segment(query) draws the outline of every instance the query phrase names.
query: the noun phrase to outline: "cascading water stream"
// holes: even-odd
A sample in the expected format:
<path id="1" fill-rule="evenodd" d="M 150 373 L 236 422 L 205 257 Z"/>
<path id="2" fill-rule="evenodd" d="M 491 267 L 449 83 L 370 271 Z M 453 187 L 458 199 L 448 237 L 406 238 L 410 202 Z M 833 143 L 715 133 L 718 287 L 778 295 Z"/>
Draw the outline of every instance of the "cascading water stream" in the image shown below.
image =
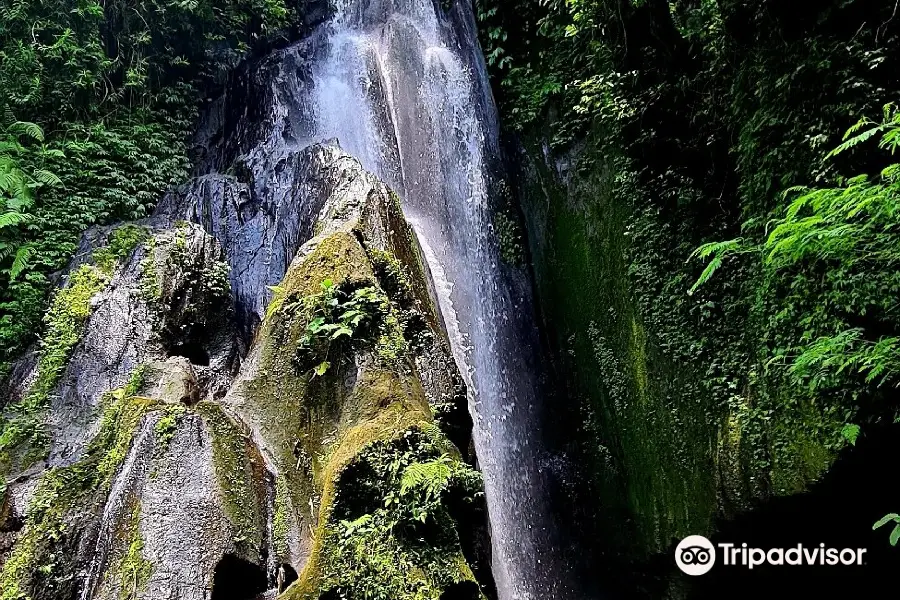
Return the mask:
<path id="1" fill-rule="evenodd" d="M 420 240 L 434 279 L 455 357 L 468 383 L 476 449 L 484 476 L 491 528 L 494 574 L 501 600 L 579 599 L 551 512 L 549 458 L 542 442 L 543 404 L 543 372 L 528 280 L 523 271 L 502 263 L 493 226 L 492 205 L 501 180 L 499 130 L 470 4 L 459 0 L 446 12 L 440 0 L 333 0 L 334 14 L 306 39 L 284 53 L 276 81 L 276 102 L 269 117 L 270 139 L 248 157 L 257 181 L 269 181 L 283 156 L 309 144 L 332 138 L 395 189 Z"/>
<path id="2" fill-rule="evenodd" d="M 492 226 L 490 195 L 496 181 L 499 151 L 497 119 L 475 35 L 470 7 L 458 1 L 449 15 L 433 0 L 336 0 L 335 15 L 319 34 L 326 38 L 312 68 L 313 139 L 337 138 L 343 147 L 399 191 L 405 210 L 422 241 L 439 290 L 439 301 L 450 331 L 455 354 L 468 380 L 476 448 L 485 477 L 494 552 L 494 571 L 501 599 L 561 599 L 574 597 L 549 508 L 541 435 L 541 370 L 526 281 L 501 265 Z"/>

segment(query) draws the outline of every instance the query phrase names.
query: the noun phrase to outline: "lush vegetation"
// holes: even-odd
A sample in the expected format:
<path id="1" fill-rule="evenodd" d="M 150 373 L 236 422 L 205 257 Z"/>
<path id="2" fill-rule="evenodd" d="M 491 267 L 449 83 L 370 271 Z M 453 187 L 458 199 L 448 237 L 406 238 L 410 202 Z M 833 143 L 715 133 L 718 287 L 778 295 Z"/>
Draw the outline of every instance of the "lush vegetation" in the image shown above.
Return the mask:
<path id="1" fill-rule="evenodd" d="M 189 166 L 189 138 L 195 125 L 196 110 L 246 51 L 271 41 L 291 21 L 293 6 L 279 0 L 178 1 L 170 0 L 128 0 L 114 3 L 86 0 L 76 2 L 17 0 L 4 7 L 0 20 L 0 222 L 0 364 L 10 360 L 33 336 L 43 311 L 49 274 L 61 268 L 72 255 L 81 232 L 90 225 L 146 216 L 167 187 L 182 180 Z"/>
<path id="2" fill-rule="evenodd" d="M 862 376 L 866 383 L 882 386 L 887 383 L 896 384 L 900 375 L 900 337 L 884 334 L 884 330 L 868 331 L 863 323 L 854 323 L 852 317 L 863 318 L 868 313 L 884 320 L 896 319 L 896 297 L 900 287 L 900 277 L 896 270 L 900 229 L 900 164 L 890 164 L 874 180 L 865 174 L 850 178 L 841 186 L 830 188 L 791 188 L 783 195 L 791 201 L 767 226 L 767 236 L 758 244 L 742 238 L 704 244 L 693 255 L 710 260 L 691 292 L 707 282 L 730 256 L 746 253 L 756 254 L 766 276 L 775 279 L 802 267 L 820 276 L 819 281 L 809 281 L 805 293 L 823 293 L 827 298 L 844 303 L 824 308 L 851 314 L 831 334 L 814 337 L 808 333 L 773 358 L 802 384 L 816 391 L 827 390 L 839 385 L 843 376 Z M 878 125 L 865 117 L 847 132 L 844 142 L 830 153 L 829 157 L 839 155 L 881 133 L 880 147 L 894 153 L 900 145 L 900 115 L 890 103 L 884 107 L 884 122 Z M 801 318 L 813 328 L 817 314 L 803 314 Z M 846 429 L 853 443 L 859 426 Z M 747 221 L 743 227 L 750 231 L 755 224 Z"/>
<path id="3" fill-rule="evenodd" d="M 294 360 L 300 371 L 311 371 L 314 376 L 323 376 L 331 366 L 331 362 L 345 349 L 342 344 L 369 337 L 381 329 L 387 329 L 390 312 L 390 302 L 387 296 L 373 285 L 352 289 L 341 289 L 332 280 L 327 279 L 320 283 L 321 292 L 300 298 L 286 294 L 285 289 L 274 285 L 272 289 L 275 295 L 267 310 L 268 318 L 280 311 L 300 315 L 307 321 L 305 332 L 301 338 Z"/>
<path id="4" fill-rule="evenodd" d="M 894 1 L 748 2 L 733 0 L 557 0 L 506 3 L 477 1 L 482 39 L 505 124 L 526 148 L 547 141 L 550 151 L 571 165 L 568 203 L 539 235 L 556 236 L 546 257 L 533 249 L 539 285 L 572 398 L 598 481 L 611 480 L 605 498 L 626 489 L 628 512 L 650 539 L 633 536 L 623 543 L 652 548 L 684 530 L 700 530 L 712 516 L 749 506 L 750 499 L 800 491 L 826 471 L 838 451 L 893 421 L 897 407 L 897 258 L 896 169 L 891 158 L 897 136 L 895 109 L 882 107 L 900 98 L 900 83 L 895 70 L 900 22 Z M 696 477 L 698 491 L 681 506 L 686 493 L 670 483 Z M 567 311 L 562 302 L 577 302 L 582 293 L 585 304 Z M 712 506 L 698 511 L 698 498 L 705 494 Z M 859 121 L 844 140 L 840 134 Z"/>
<path id="5" fill-rule="evenodd" d="M 438 598 L 456 586 L 466 589 L 479 590 L 459 552 L 460 536 L 458 519 L 482 494 L 482 476 L 455 458 L 435 452 L 443 443 L 432 441 L 428 435 L 411 430 L 397 440 L 372 444 L 360 453 L 341 475 L 331 521 L 324 531 L 321 581 L 318 586 L 336 598 L 362 597 L 377 600 L 393 600 L 399 598 Z"/>

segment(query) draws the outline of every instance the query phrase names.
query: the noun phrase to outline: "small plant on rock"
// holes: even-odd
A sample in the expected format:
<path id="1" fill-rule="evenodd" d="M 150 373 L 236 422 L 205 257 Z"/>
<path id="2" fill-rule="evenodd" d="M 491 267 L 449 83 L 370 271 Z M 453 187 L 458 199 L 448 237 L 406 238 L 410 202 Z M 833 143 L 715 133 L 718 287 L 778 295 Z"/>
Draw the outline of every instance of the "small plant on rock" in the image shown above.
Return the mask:
<path id="1" fill-rule="evenodd" d="M 324 375 L 331 366 L 330 358 L 337 346 L 365 337 L 367 333 L 376 330 L 390 311 L 390 304 L 386 295 L 376 287 L 370 286 L 353 289 L 348 289 L 334 285 L 332 280 L 328 279 L 321 283 L 322 292 L 302 299 L 305 311 L 309 315 L 309 320 L 297 351 L 296 362 L 303 370 L 312 369 L 314 376 Z"/>

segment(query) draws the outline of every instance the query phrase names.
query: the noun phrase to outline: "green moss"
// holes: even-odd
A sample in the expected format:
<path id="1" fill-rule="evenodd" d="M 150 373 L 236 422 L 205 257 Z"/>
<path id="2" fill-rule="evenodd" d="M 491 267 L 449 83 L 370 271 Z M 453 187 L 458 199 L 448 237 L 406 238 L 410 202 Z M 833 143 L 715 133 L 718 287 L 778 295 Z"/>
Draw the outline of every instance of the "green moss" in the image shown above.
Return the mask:
<path id="1" fill-rule="evenodd" d="M 461 552 L 456 524 L 446 508 L 447 497 L 454 496 L 460 501 L 473 501 L 481 492 L 481 480 L 478 474 L 456 460 L 438 454 L 441 447 L 433 444 L 431 437 L 416 429 L 408 429 L 392 438 L 368 442 L 334 473 L 336 484 L 323 502 L 313 554 L 298 583 L 286 593 L 288 600 L 317 599 L 330 592 L 346 597 L 363 597 L 381 600 L 438 600 L 449 586 L 468 581 L 478 590 L 474 576 Z M 420 476 L 413 478 L 407 476 L 414 468 Z M 437 464 L 443 468 L 436 470 L 428 466 Z M 439 474 L 434 477 L 427 475 L 429 470 Z"/>
<path id="2" fill-rule="evenodd" d="M 96 265 L 83 264 L 70 274 L 66 286 L 57 291 L 44 318 L 45 331 L 40 344 L 36 378 L 25 397 L 18 403 L 10 408 L 0 425 L 0 479 L 12 470 L 22 470 L 43 456 L 46 441 L 42 423 L 49 397 L 66 367 L 70 354 L 83 335 L 85 325 L 92 311 L 91 300 L 106 287 L 116 262 L 127 257 L 148 234 L 146 228 L 130 225 L 126 225 L 115 229 L 110 235 L 109 245 L 94 254 Z M 131 377 L 135 380 L 127 387 L 134 388 L 143 374 L 137 370 Z"/>
<path id="3" fill-rule="evenodd" d="M 708 401 L 690 370 L 662 354 L 649 333 L 641 309 L 635 301 L 628 258 L 630 208 L 618 198 L 628 198 L 626 191 L 613 192 L 619 184 L 613 171 L 602 168 L 580 171 L 581 177 L 573 179 L 574 189 L 565 190 L 539 157 L 534 161 L 533 186 L 524 204 L 538 291 L 549 331 L 554 334 L 557 354 L 565 364 L 567 393 L 575 410 L 571 413 L 573 452 L 593 471 L 594 494 L 605 499 L 595 535 L 624 551 L 641 555 L 665 548 L 672 538 L 707 530 L 717 512 L 715 470 L 709 450 L 718 430 L 707 414 Z"/>
<path id="4" fill-rule="evenodd" d="M 67 553 L 74 552 L 80 540 L 80 530 L 74 526 L 78 510 L 106 497 L 118 468 L 124 460 L 130 448 L 134 432 L 144 416 L 160 406 L 155 402 L 145 398 L 125 396 L 125 389 L 109 393 L 109 402 L 102 416 L 98 432 L 88 446 L 82 459 L 73 465 L 51 469 L 43 474 L 30 502 L 23 532 L 13 551 L 0 572 L 0 600 L 22 600 L 30 598 L 39 588 L 44 595 L 52 594 L 56 588 L 71 580 L 75 573 L 65 574 L 61 570 L 75 566 L 61 560 Z"/>
<path id="5" fill-rule="evenodd" d="M 155 431 L 157 438 L 157 447 L 158 451 L 164 451 L 168 446 L 171 440 L 174 436 L 181 418 L 187 410 L 186 407 L 180 404 L 168 404 L 164 413 L 157 422 L 155 426 Z"/>
<path id="6" fill-rule="evenodd" d="M 261 458 L 254 455 L 254 447 L 248 441 L 243 432 L 238 429 L 218 405 L 210 402 L 201 402 L 196 407 L 196 411 L 201 414 L 211 434 L 213 445 L 213 460 L 216 477 L 222 497 L 226 515 L 236 530 L 236 541 L 246 553 L 252 556 L 258 556 L 262 549 L 264 524 L 258 489 L 260 482 L 255 471 L 261 467 Z"/>
<path id="7" fill-rule="evenodd" d="M 128 397 L 137 396 L 143 389 L 146 383 L 146 378 L 148 371 L 148 366 L 145 364 L 141 364 L 132 371 L 126 384 L 123 393 L 124 397 Z"/>
<path id="8" fill-rule="evenodd" d="M 393 300 L 405 308 L 409 307 L 413 301 L 413 294 L 410 279 L 401 263 L 391 253 L 374 248 L 367 248 L 367 253 L 371 260 L 376 278 L 387 295 Z"/>
<path id="9" fill-rule="evenodd" d="M 285 593 L 288 599 L 315 598 L 333 590 L 351 597 L 437 599 L 451 583 L 475 580 L 462 554 L 454 523 L 439 498 L 424 499 L 423 490 L 400 492 L 403 466 L 447 455 L 460 476 L 450 488 L 471 499 L 480 493 L 480 480 L 458 462 L 459 453 L 435 426 L 422 386 L 407 366 L 401 304 L 412 302 L 406 296 L 406 272 L 392 253 L 365 250 L 354 235 L 340 231 L 323 240 L 302 263 L 294 265 L 276 291 L 258 338 L 262 350 L 257 378 L 242 385 L 245 399 L 264 424 L 269 447 L 282 449 L 275 457 L 281 474 L 276 482 L 275 551 L 285 553 L 292 512 L 315 529 L 311 556 L 298 582 Z M 337 352 L 327 351 L 332 367 L 315 378 L 294 358 L 306 345 L 312 316 L 308 310 L 311 297 L 318 307 L 326 280 L 329 291 L 374 289 L 380 299 L 377 317 Z M 436 526 L 437 538 L 407 540 L 397 533 L 404 528 L 426 527 L 413 514 Z M 368 498 L 375 502 L 364 513 L 353 514 L 354 505 Z M 343 376 L 351 368 L 357 377 L 348 389 Z"/>
<path id="10" fill-rule="evenodd" d="M 565 374 L 570 404 L 578 408 L 571 418 L 576 441 L 572 448 L 592 468 L 596 495 L 605 499 L 596 536 L 639 556 L 665 549 L 673 538 L 710 531 L 717 515 L 732 515 L 751 506 L 754 499 L 803 491 L 827 469 L 843 442 L 838 438 L 844 416 L 833 399 L 815 399 L 771 376 L 758 361 L 763 352 L 754 336 L 761 335 L 746 294 L 756 275 L 734 264 L 735 276 L 714 281 L 693 297 L 687 293 L 696 276 L 684 262 L 695 246 L 677 215 L 660 213 L 655 197 L 643 193 L 627 162 L 591 138 L 566 188 L 544 164 L 540 148 L 533 148 L 532 177 L 524 202 L 540 304 Z"/>
<path id="11" fill-rule="evenodd" d="M 494 216 L 494 228 L 500 250 L 501 256 L 505 262 L 516 267 L 524 264 L 525 259 L 524 242 L 522 233 L 522 229 L 516 218 L 507 212 L 503 211 L 498 211 Z"/>
<path id="12" fill-rule="evenodd" d="M 396 310 L 392 310 L 384 318 L 380 328 L 380 332 L 376 341 L 376 353 L 383 363 L 389 366 L 398 366 L 406 357 L 408 353 L 408 346 L 404 333 L 404 329 L 398 316 Z"/>
<path id="13" fill-rule="evenodd" d="M 11 416 L 4 419 L 0 436 L 0 475 L 4 475 L 14 468 L 25 468 L 43 453 L 44 433 L 42 424 L 43 412 L 50 396 L 65 368 L 71 352 L 82 336 L 85 324 L 92 310 L 91 299 L 105 288 L 109 277 L 94 265 L 82 265 L 69 276 L 68 284 L 55 295 L 44 318 L 46 329 L 40 345 L 36 379 L 22 400 L 10 408 L 8 412 Z"/>
<path id="14" fill-rule="evenodd" d="M 146 302 L 150 303 L 155 302 L 160 300 L 162 296 L 162 284 L 157 267 L 156 260 L 156 255 L 157 241 L 156 237 L 150 237 L 146 240 L 145 245 L 147 252 L 140 264 L 140 279 L 139 283 L 142 296 Z"/>
<path id="15" fill-rule="evenodd" d="M 123 528 L 122 533 L 125 543 L 126 550 L 117 565 L 116 572 L 119 583 L 119 600 L 136 600 L 140 592 L 144 590 L 153 572 L 153 564 L 143 556 L 143 540 L 139 532 L 140 504 L 136 503 L 135 507 L 128 521 Z"/>
<path id="16" fill-rule="evenodd" d="M 273 518 L 273 545 L 277 558 L 281 561 L 286 561 L 290 555 L 289 541 L 290 523 L 292 513 L 289 494 L 287 488 L 287 482 L 283 475 L 279 475 L 275 481 L 275 512 Z"/>
<path id="17" fill-rule="evenodd" d="M 808 483 L 817 480 L 831 466 L 839 449 L 845 444 L 839 433 L 844 423 L 844 413 L 833 404 L 808 400 L 796 401 L 788 403 L 765 404 L 766 408 L 771 407 L 768 446 L 771 457 L 771 491 L 778 495 L 792 494 L 805 491 Z"/>
<path id="18" fill-rule="evenodd" d="M 117 263 L 125 259 L 133 252 L 135 248 L 149 237 L 150 231 L 145 227 L 128 224 L 114 228 L 109 235 L 107 245 L 93 252 L 93 259 L 96 265 L 107 275 L 111 275 Z"/>

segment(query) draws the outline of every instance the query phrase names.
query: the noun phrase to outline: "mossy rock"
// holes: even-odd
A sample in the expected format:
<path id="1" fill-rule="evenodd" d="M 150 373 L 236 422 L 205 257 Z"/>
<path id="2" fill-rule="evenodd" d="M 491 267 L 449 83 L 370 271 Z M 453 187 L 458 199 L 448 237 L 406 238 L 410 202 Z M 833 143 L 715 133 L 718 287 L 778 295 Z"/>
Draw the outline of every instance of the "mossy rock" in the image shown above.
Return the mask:
<path id="1" fill-rule="evenodd" d="M 562 377 L 568 449 L 589 471 L 586 498 L 603 497 L 603 505 L 587 500 L 596 529 L 584 537 L 585 546 L 603 539 L 603 553 L 612 547 L 624 555 L 642 558 L 668 549 L 672 541 L 693 534 L 712 534 L 718 518 L 731 518 L 774 495 L 803 493 L 828 470 L 842 444 L 839 435 L 842 416 L 831 399 L 806 400 L 803 390 L 789 390 L 759 374 L 768 372 L 758 361 L 746 307 L 729 299 L 727 288 L 714 303 L 687 293 L 696 275 L 685 261 L 697 244 L 685 239 L 689 225 L 677 221 L 677 215 L 662 213 L 652 197 L 640 189 L 626 161 L 609 147 L 602 131 L 594 130 L 571 160 L 573 168 L 564 179 L 547 163 L 539 139 L 526 140 L 526 174 L 519 192 L 529 231 L 528 238 L 543 318 Z M 742 283 L 717 280 L 724 288 Z"/>
<path id="2" fill-rule="evenodd" d="M 477 599 L 482 590 L 462 549 L 455 519 L 445 504 L 464 501 L 444 490 L 421 526 L 440 532 L 435 538 L 413 540 L 393 535 L 386 522 L 416 502 L 413 493 L 401 494 L 400 471 L 388 477 L 383 470 L 363 467 L 376 457 L 379 464 L 409 460 L 447 460 L 454 473 L 469 473 L 480 482 L 461 495 L 471 503 L 481 502 L 480 478 L 462 462 L 460 452 L 434 424 L 434 417 L 415 366 L 413 353 L 401 325 L 422 301 L 415 299 L 410 280 L 424 281 L 424 270 L 416 277 L 394 254 L 391 245 L 405 248 L 408 257 L 415 256 L 414 237 L 405 222 L 398 234 L 396 224 L 381 228 L 359 221 L 336 227 L 322 227 L 319 237 L 303 248 L 279 287 L 262 327 L 247 371 L 225 402 L 246 418 L 276 459 L 284 492 L 281 504 L 290 509 L 279 517 L 279 530 L 295 529 L 308 532 L 308 559 L 296 583 L 285 592 L 285 599 L 329 598 L 338 593 L 351 597 L 384 597 L 392 600 L 438 598 L 453 586 L 471 585 Z M 329 290 L 371 289 L 386 303 L 366 328 L 352 331 L 343 344 L 329 346 L 329 367 L 320 374 L 294 360 L 311 334 L 310 300 L 321 296 L 325 281 Z M 375 493 L 366 513 L 352 518 L 372 521 L 372 526 L 347 535 L 347 520 L 341 499 L 361 485 Z M 366 232 L 381 231 L 371 239 Z"/>

